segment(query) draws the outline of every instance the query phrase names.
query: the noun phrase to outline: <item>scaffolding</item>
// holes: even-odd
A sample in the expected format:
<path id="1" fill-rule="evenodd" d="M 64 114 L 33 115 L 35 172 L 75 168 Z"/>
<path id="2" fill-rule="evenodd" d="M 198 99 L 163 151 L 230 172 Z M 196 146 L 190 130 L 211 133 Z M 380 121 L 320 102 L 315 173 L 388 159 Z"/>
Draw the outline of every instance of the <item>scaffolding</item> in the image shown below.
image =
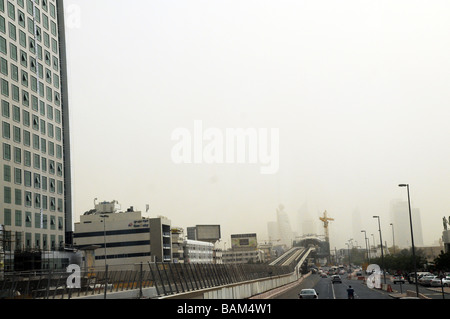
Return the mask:
<path id="1" fill-rule="evenodd" d="M 69 259 L 65 254 L 64 245 L 51 250 L 47 250 L 40 247 L 24 245 L 22 239 L 24 235 L 20 232 L 16 232 L 6 231 L 6 228 L 0 224 L 0 281 L 7 273 L 14 272 L 41 270 L 47 270 L 64 269 L 69 263 Z"/>

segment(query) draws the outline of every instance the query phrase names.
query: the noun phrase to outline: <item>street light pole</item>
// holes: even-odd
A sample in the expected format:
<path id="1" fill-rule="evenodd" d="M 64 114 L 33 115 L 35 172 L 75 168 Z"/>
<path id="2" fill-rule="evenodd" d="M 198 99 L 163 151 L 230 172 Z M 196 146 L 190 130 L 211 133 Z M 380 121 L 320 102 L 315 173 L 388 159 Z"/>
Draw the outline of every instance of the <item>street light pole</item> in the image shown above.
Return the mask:
<path id="1" fill-rule="evenodd" d="M 393 247 L 393 253 L 395 256 L 395 244 L 394 231 L 394 227 L 393 223 L 390 223 L 390 224 L 392 227 L 392 231 Z"/>
<path id="2" fill-rule="evenodd" d="M 373 216 L 373 218 L 377 218 L 378 220 L 379 229 L 380 239 L 381 256 L 382 258 L 382 268 L 384 280 L 385 285 L 386 283 L 386 278 L 384 266 L 384 255 L 383 251 L 382 238 L 380 222 L 380 217 L 378 216 Z"/>
<path id="3" fill-rule="evenodd" d="M 351 269 L 351 265 L 350 254 L 350 243 L 346 243 L 344 244 L 348 246 L 348 260 L 349 260 L 348 264 L 349 264 L 348 268 Z"/>
<path id="4" fill-rule="evenodd" d="M 361 230 L 362 233 L 363 231 L 364 235 L 366 248 L 367 257 L 369 264 L 370 262 L 370 258 L 367 242 L 366 232 L 365 230 Z"/>
<path id="5" fill-rule="evenodd" d="M 374 234 L 371 234 L 373 240 L 373 244 L 375 257 L 377 257 L 376 243 L 375 242 Z M 369 243 L 370 245 L 370 240 Z"/>
<path id="6" fill-rule="evenodd" d="M 408 203 L 409 211 L 410 227 L 411 235 L 412 247 L 413 263 L 415 280 L 416 290 L 416 296 L 418 297 L 419 295 L 419 291 L 417 277 L 417 270 L 416 265 L 415 250 L 413 234 L 413 228 L 411 210 L 410 198 L 409 189 L 409 184 L 400 184 L 397 186 L 402 187 L 406 187 L 407 189 Z"/>

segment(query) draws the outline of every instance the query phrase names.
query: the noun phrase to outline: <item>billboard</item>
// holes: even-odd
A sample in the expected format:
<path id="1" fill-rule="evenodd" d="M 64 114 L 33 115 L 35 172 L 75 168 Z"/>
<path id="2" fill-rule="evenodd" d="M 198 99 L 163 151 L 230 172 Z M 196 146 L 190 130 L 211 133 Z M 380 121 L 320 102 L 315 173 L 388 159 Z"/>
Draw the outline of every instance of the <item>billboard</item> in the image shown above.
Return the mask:
<path id="1" fill-rule="evenodd" d="M 196 239 L 200 241 L 214 242 L 220 239 L 221 238 L 220 231 L 220 225 L 196 225 Z"/>
<path id="2" fill-rule="evenodd" d="M 231 235 L 231 239 L 232 249 L 235 250 L 256 250 L 257 248 L 257 238 L 256 233 L 252 233 L 248 234 L 239 234 Z"/>

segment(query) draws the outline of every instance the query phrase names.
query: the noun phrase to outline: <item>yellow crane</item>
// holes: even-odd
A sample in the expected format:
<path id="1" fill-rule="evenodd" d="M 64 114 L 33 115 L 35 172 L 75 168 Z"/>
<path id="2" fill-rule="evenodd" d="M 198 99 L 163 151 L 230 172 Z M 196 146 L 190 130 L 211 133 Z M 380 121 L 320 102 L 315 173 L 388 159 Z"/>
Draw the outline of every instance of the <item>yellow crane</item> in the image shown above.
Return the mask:
<path id="1" fill-rule="evenodd" d="M 330 243 L 329 242 L 329 234 L 328 227 L 329 221 L 334 221 L 334 219 L 327 216 L 327 211 L 325 210 L 323 214 L 323 217 L 319 217 L 319 218 L 324 224 L 325 238 L 326 242 Z"/>

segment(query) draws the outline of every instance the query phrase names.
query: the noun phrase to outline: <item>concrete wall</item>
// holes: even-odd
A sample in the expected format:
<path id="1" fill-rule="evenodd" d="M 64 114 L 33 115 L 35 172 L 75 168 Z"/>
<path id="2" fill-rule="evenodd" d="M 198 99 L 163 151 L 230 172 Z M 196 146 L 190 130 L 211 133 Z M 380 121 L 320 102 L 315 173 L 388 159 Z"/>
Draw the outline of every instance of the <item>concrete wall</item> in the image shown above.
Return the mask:
<path id="1" fill-rule="evenodd" d="M 140 299 L 140 293 L 139 289 L 134 289 L 132 290 L 128 290 L 116 292 L 107 292 L 106 299 Z M 142 288 L 142 298 L 145 299 L 152 298 L 156 298 L 157 296 L 156 288 L 152 287 L 148 288 Z M 82 296 L 76 297 L 71 297 L 71 299 L 105 299 L 104 293 L 102 291 L 101 293 L 97 293 L 93 295 Z M 67 299 L 67 294 L 66 297 Z"/>
<path id="2" fill-rule="evenodd" d="M 293 274 L 282 276 L 276 276 L 269 278 L 215 287 L 209 288 L 183 293 L 160 297 L 157 296 L 157 292 L 155 287 L 145 288 L 142 289 L 142 298 L 167 299 L 245 299 L 291 283 L 295 281 L 299 278 L 294 272 Z M 133 289 L 135 290 L 130 290 L 115 292 L 107 292 L 106 299 L 138 299 L 140 296 L 140 289 Z M 105 297 L 103 292 L 92 295 L 82 296 L 72 296 L 71 299 L 104 299 Z M 67 294 L 64 298 L 68 298 Z"/>
<path id="3" fill-rule="evenodd" d="M 263 293 L 298 280 L 297 274 L 293 273 L 292 274 L 283 276 L 276 276 L 268 278 L 227 285 L 209 288 L 180 294 L 161 297 L 160 299 L 243 299 Z"/>

